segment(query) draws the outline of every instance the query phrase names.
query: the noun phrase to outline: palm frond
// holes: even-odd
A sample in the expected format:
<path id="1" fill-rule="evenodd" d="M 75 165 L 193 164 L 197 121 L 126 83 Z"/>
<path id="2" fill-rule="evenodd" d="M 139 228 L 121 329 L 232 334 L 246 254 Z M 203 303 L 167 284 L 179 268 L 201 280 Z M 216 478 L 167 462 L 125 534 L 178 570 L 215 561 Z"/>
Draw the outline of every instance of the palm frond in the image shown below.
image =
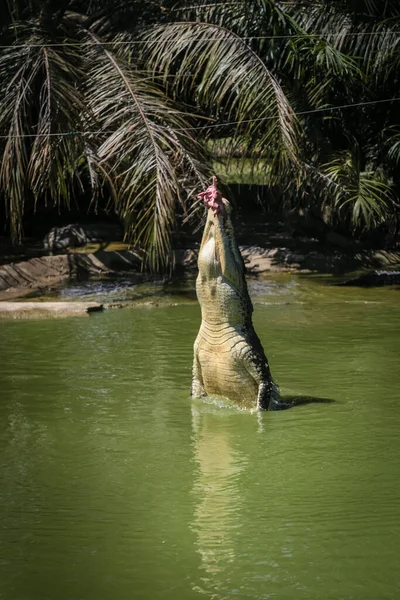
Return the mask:
<path id="1" fill-rule="evenodd" d="M 170 237 L 175 225 L 178 211 L 185 212 L 194 195 L 187 193 L 188 181 L 195 179 L 198 186 L 204 185 L 205 178 L 209 173 L 203 149 L 193 137 L 190 122 L 146 76 L 134 69 L 124 57 L 117 54 L 116 48 L 102 46 L 99 38 L 91 32 L 86 33 L 95 44 L 88 59 L 91 66 L 88 79 L 88 100 L 100 130 L 106 132 L 100 138 L 101 142 L 97 153 L 100 164 L 110 172 L 117 185 L 117 210 L 126 225 L 128 239 L 144 248 L 147 252 L 149 266 L 156 271 L 163 268 L 169 259 Z"/>
<path id="2" fill-rule="evenodd" d="M 218 129 L 219 136 L 230 134 L 235 144 L 238 138 L 255 157 L 261 153 L 281 167 L 297 159 L 297 124 L 292 108 L 276 78 L 268 69 L 262 60 L 242 38 L 232 31 L 219 25 L 203 22 L 180 22 L 157 28 L 144 38 L 150 42 L 146 56 L 146 66 L 155 73 L 161 71 L 165 76 L 165 84 L 174 94 L 194 97 L 201 109 L 214 118 L 216 123 L 225 121 L 232 124 L 226 129 Z M 168 83 L 170 74 L 174 75 L 173 84 Z"/>
<path id="3" fill-rule="evenodd" d="M 36 129 L 37 134 L 32 145 L 27 173 L 28 182 L 36 200 L 51 198 L 52 204 L 69 203 L 74 184 L 79 182 L 79 172 L 76 168 L 80 157 L 89 151 L 90 139 L 81 138 L 76 132 L 82 131 L 87 121 L 85 118 L 86 110 L 82 95 L 78 90 L 78 83 L 82 77 L 82 71 L 79 65 L 80 60 L 75 49 L 66 48 L 61 49 L 43 46 L 39 53 L 42 71 L 39 110 Z M 57 136 L 58 132 L 70 134 Z"/>
<path id="4" fill-rule="evenodd" d="M 362 229 L 368 229 L 383 222 L 388 215 L 391 201 L 391 187 L 382 177 L 383 173 L 378 170 L 360 170 L 360 162 L 358 156 L 348 151 L 343 151 L 337 155 L 328 163 L 324 164 L 324 170 L 334 187 L 330 186 L 332 194 L 333 204 L 340 216 L 350 214 L 353 225 Z"/>
<path id="5" fill-rule="evenodd" d="M 11 234 L 14 239 L 21 239 L 24 209 L 27 198 L 33 197 L 35 204 L 49 201 L 56 205 L 62 202 L 68 204 L 74 185 L 80 185 L 78 165 L 91 142 L 74 133 L 83 131 L 86 117 L 83 99 L 78 87 L 82 75 L 80 53 L 75 47 L 67 45 L 54 48 L 38 20 L 19 25 L 18 42 L 3 51 L 0 56 L 0 76 L 4 86 L 0 103 L 0 131 L 5 138 L 3 155 L 0 170 L 0 186 L 11 221 Z M 22 49 L 21 42 L 26 46 Z"/>
<path id="6" fill-rule="evenodd" d="M 388 148 L 387 152 L 387 156 L 389 160 L 396 168 L 400 166 L 400 131 L 394 129 L 394 133 L 390 136 L 386 142 L 386 147 Z"/>
<path id="7" fill-rule="evenodd" d="M 35 54 L 28 50 L 24 53 L 19 52 L 18 56 L 11 50 L 4 52 L 0 65 L 0 76 L 3 82 L 7 82 L 3 90 L 0 106 L 0 131 L 6 138 L 3 143 L 3 151 L 0 169 L 0 188 L 4 197 L 6 214 L 10 220 L 11 237 L 16 240 L 21 238 L 22 232 L 22 221 L 24 210 L 27 187 L 26 182 L 26 173 L 29 160 L 29 153 L 24 136 L 31 133 L 32 120 L 30 110 L 33 100 L 33 84 L 39 72 L 40 65 Z"/>
<path id="8" fill-rule="evenodd" d="M 318 4 L 305 11 L 295 6 L 287 8 L 294 20 L 304 31 L 327 41 L 331 47 L 350 57 L 367 76 L 375 78 L 388 78 L 399 65 L 400 29 L 398 25 L 400 15 L 397 3 L 369 0 L 365 0 L 358 7 L 342 3 Z"/>

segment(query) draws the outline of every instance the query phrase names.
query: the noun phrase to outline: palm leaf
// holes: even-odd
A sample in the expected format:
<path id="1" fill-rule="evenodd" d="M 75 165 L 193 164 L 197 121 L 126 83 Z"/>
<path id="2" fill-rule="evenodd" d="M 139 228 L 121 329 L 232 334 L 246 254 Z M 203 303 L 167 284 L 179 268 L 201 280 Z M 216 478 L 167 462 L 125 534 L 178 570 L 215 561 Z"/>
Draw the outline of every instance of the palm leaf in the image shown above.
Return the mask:
<path id="1" fill-rule="evenodd" d="M 184 213 L 193 197 L 194 189 L 188 194 L 188 182 L 195 180 L 198 188 L 204 185 L 205 179 L 209 174 L 204 151 L 192 135 L 190 122 L 183 115 L 149 79 L 130 65 L 125 56 L 120 56 L 113 46 L 101 46 L 101 40 L 92 32 L 86 32 L 94 44 L 88 57 L 91 67 L 88 79 L 88 100 L 100 130 L 104 131 L 97 153 L 100 165 L 106 168 L 116 182 L 117 190 L 117 210 L 126 225 L 128 240 L 142 246 L 147 252 L 147 264 L 156 271 L 168 264 L 171 242 L 170 237 L 176 223 L 177 213 Z"/>
<path id="2" fill-rule="evenodd" d="M 324 170 L 331 183 L 330 190 L 333 203 L 339 214 L 350 215 L 353 225 L 363 229 L 368 229 L 383 222 L 388 215 L 392 197 L 390 185 L 384 180 L 380 171 L 360 170 L 360 163 L 358 155 L 345 150 L 335 156 L 329 163 L 324 164 Z"/>
<path id="3" fill-rule="evenodd" d="M 24 210 L 26 190 L 26 172 L 29 159 L 28 150 L 24 136 L 32 133 L 30 108 L 33 102 L 33 83 L 39 71 L 40 66 L 36 56 L 30 51 L 15 53 L 12 47 L 2 54 L 0 65 L 0 77 L 6 84 L 3 89 L 0 105 L 0 131 L 4 137 L 2 158 L 0 169 L 0 187 L 5 203 L 5 212 L 10 221 L 11 234 L 13 239 L 20 239 L 22 234 L 22 221 Z"/>
<path id="4" fill-rule="evenodd" d="M 89 155 L 92 151 L 90 138 L 81 137 L 79 133 L 84 129 L 87 122 L 85 118 L 86 110 L 82 95 L 78 90 L 80 80 L 83 76 L 79 57 L 76 51 L 68 46 L 62 49 L 44 46 L 39 52 L 42 73 L 38 120 L 36 128 L 37 134 L 32 145 L 27 174 L 27 179 L 36 199 L 51 199 L 52 204 L 69 203 L 75 185 L 80 183 L 79 171 L 76 166 L 82 155 Z M 91 181 L 95 185 L 95 180 L 92 176 Z M 59 132 L 64 134 L 58 136 Z"/>
<path id="5" fill-rule="evenodd" d="M 386 142 L 387 149 L 387 156 L 389 160 L 395 167 L 399 167 L 400 163 L 400 131 L 394 130 L 394 133 L 390 136 Z"/>
<path id="6" fill-rule="evenodd" d="M 0 186 L 10 220 L 12 238 L 20 241 L 22 234 L 22 223 L 26 199 L 33 197 L 35 204 L 50 202 L 57 205 L 63 202 L 68 205 L 75 186 L 81 189 L 80 174 L 83 170 L 77 168 L 89 151 L 90 141 L 74 133 L 83 131 L 87 118 L 82 96 L 79 90 L 79 81 L 82 76 L 80 54 L 77 47 L 69 45 L 52 47 L 53 41 L 37 19 L 17 25 L 18 41 L 2 52 L 0 56 L 0 76 L 4 85 L 0 102 L 0 132 L 5 137 L 0 173 Z M 61 29 L 58 34 L 64 38 L 67 31 Z"/>
<path id="7" fill-rule="evenodd" d="M 156 28 L 144 37 L 149 44 L 146 55 L 146 65 L 155 74 L 161 71 L 164 75 L 167 88 L 177 95 L 194 97 L 202 110 L 215 118 L 215 122 L 233 122 L 227 129 L 218 128 L 218 136 L 231 135 L 234 143 L 238 140 L 257 156 L 261 152 L 281 167 L 297 159 L 297 123 L 292 109 L 280 84 L 255 51 L 235 32 L 219 25 L 205 22 L 180 22 Z M 173 84 L 169 83 L 170 74 L 174 74 Z"/>

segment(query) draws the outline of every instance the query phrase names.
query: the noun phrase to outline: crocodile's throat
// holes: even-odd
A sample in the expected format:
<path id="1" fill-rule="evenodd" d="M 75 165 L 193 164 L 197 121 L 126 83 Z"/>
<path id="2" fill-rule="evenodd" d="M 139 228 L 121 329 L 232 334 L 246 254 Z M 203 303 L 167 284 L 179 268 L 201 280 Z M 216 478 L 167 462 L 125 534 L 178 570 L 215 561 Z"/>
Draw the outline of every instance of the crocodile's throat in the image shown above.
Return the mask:
<path id="1" fill-rule="evenodd" d="M 222 274 L 221 270 L 220 251 L 214 234 L 216 225 L 211 219 L 214 217 L 211 217 L 209 225 L 208 239 L 204 240 L 199 255 L 199 273 L 201 277 L 208 279 L 217 277 Z"/>

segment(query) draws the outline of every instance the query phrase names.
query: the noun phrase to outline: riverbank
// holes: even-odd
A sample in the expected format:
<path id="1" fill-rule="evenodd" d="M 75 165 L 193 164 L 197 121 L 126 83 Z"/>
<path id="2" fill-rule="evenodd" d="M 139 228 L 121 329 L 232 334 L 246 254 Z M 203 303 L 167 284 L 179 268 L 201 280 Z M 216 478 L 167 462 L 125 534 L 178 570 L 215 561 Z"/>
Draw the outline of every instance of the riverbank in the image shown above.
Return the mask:
<path id="1" fill-rule="evenodd" d="M 129 277 L 133 283 L 151 279 L 151 275 L 141 272 L 140 253 L 121 243 L 85 248 L 58 255 L 35 256 L 26 260 L 17 260 L 0 266 L 0 301 L 8 301 L 39 296 L 70 281 L 83 281 L 91 279 L 111 279 Z M 362 250 L 354 252 L 324 249 L 314 249 L 309 251 L 305 248 L 297 251 L 286 247 L 264 247 L 257 245 L 244 245 L 240 247 L 248 275 L 257 276 L 262 273 L 317 273 L 337 275 L 369 269 L 392 269 L 400 267 L 400 251 L 376 250 Z M 170 277 L 181 277 L 188 273 L 193 274 L 197 268 L 197 247 L 173 250 L 173 267 Z"/>
<path id="2" fill-rule="evenodd" d="M 140 257 L 136 251 L 130 249 L 124 244 L 109 244 L 109 249 L 103 250 L 100 246 L 76 251 L 75 249 L 65 254 L 34 256 L 28 259 L 25 254 L 23 260 L 15 260 L 0 266 L 0 302 L 5 301 L 38 296 L 69 281 L 83 281 L 91 279 L 105 279 L 129 275 L 133 281 L 142 281 L 145 275 L 141 273 L 141 266 Z"/>

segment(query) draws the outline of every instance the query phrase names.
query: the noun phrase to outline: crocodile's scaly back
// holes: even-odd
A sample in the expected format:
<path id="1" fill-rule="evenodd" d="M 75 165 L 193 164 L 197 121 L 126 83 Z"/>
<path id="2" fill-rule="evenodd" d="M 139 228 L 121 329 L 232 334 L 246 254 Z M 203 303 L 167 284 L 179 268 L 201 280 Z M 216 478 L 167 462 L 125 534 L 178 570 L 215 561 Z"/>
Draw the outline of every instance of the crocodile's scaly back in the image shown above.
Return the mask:
<path id="1" fill-rule="evenodd" d="M 218 211 L 209 208 L 198 260 L 199 272 L 196 284 L 196 289 L 202 315 L 202 322 L 194 347 L 194 355 L 192 396 L 196 397 L 208 395 L 224 396 L 244 407 L 257 407 L 267 409 L 271 401 L 277 400 L 278 392 L 270 373 L 268 362 L 259 339 L 254 330 L 252 323 L 253 308 L 248 292 L 245 276 L 243 261 L 235 239 L 230 214 L 230 206 L 227 200 L 221 198 L 221 205 Z"/>

